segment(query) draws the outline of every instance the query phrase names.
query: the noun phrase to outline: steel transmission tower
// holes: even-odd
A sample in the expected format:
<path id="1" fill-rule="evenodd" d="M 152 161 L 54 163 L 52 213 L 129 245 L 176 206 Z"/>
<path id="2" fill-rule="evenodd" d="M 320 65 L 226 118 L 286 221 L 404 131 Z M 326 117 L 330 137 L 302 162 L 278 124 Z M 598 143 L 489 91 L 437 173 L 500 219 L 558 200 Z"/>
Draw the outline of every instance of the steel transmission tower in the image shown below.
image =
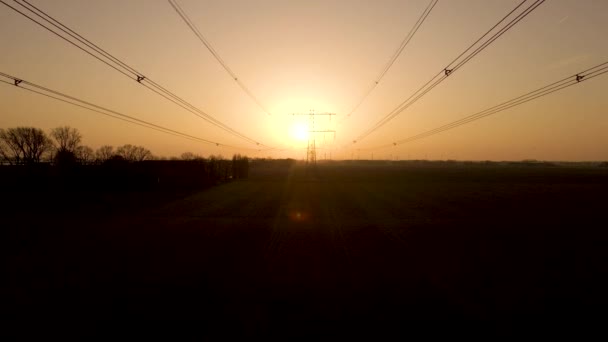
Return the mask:
<path id="1" fill-rule="evenodd" d="M 307 115 L 309 116 L 309 120 L 308 141 L 306 159 L 307 164 L 315 165 L 317 160 L 316 145 L 316 133 L 333 133 L 335 138 L 335 130 L 323 130 L 315 129 L 315 116 L 327 116 L 331 122 L 331 116 L 337 115 L 334 113 L 323 112 L 321 113 L 317 113 L 313 110 L 310 110 L 309 113 L 293 113 L 294 116 Z"/>

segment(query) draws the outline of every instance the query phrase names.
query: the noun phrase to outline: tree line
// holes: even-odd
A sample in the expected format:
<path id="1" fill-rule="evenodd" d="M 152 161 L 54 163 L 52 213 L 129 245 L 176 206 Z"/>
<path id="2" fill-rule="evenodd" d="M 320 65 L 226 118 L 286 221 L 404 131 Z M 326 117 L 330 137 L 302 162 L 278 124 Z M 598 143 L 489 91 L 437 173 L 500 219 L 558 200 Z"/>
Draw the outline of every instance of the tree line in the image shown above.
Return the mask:
<path id="1" fill-rule="evenodd" d="M 75 162 L 83 164 L 102 163 L 113 158 L 123 159 L 127 161 L 140 161 L 153 159 L 152 153 L 144 147 L 127 144 L 117 148 L 107 145 L 102 146 L 95 151 L 90 147 L 82 144 L 82 135 L 77 129 L 66 126 L 50 129 L 50 134 L 39 128 L 33 127 L 19 127 L 4 129 L 0 129 L 0 157 L 3 164 L 18 165 L 29 165 L 44 162 L 60 163 Z"/>
<path id="2" fill-rule="evenodd" d="M 0 169 L 3 178 L 14 180 L 8 183 L 19 184 L 29 184 L 34 187 L 62 184 L 69 187 L 112 187 L 121 189 L 142 188 L 153 188 L 194 187 L 207 186 L 235 179 L 248 177 L 249 158 L 237 154 L 228 160 L 219 155 L 212 155 L 206 158 L 191 152 L 184 153 L 179 157 L 164 159 L 157 158 L 145 147 L 128 144 L 115 148 L 109 145 L 102 146 L 95 150 L 88 146 L 82 144 L 82 135 L 77 129 L 67 126 L 50 129 L 48 135 L 44 130 L 33 127 L 21 127 L 0 129 L 0 165 L 4 165 Z"/>
<path id="3" fill-rule="evenodd" d="M 163 159 L 153 155 L 153 153 L 145 147 L 127 144 L 115 148 L 110 145 L 104 145 L 95 150 L 88 146 L 82 144 L 82 135 L 77 129 L 67 126 L 62 126 L 50 130 L 48 134 L 43 130 L 35 127 L 19 127 L 4 129 L 0 129 L 0 164 L 19 165 L 30 165 L 44 162 L 53 163 L 101 164 L 110 160 L 119 161 L 137 162 Z M 221 155 L 211 155 L 207 159 L 197 154 L 190 152 L 185 152 L 179 157 L 172 157 L 168 160 L 200 161 L 207 160 L 224 160 Z M 236 154 L 232 160 L 242 160 L 247 158 Z"/>

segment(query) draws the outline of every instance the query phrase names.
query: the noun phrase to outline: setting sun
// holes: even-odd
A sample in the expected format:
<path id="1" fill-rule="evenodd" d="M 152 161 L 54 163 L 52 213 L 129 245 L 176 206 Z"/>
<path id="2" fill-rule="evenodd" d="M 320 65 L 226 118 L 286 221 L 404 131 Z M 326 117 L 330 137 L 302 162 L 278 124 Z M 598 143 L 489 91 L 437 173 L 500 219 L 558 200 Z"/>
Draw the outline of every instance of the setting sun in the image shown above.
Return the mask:
<path id="1" fill-rule="evenodd" d="M 308 139 L 309 136 L 308 127 L 306 124 L 302 123 L 294 123 L 291 127 L 290 131 L 290 135 L 292 139 L 299 141 L 303 141 Z"/>
<path id="2" fill-rule="evenodd" d="M 31 320 L 70 321 L 84 316 L 92 321 L 199 321 L 198 335 L 215 339 L 302 339 L 324 336 L 406 339 L 420 335 L 543 336 L 600 336 L 606 331 L 599 308 L 607 307 L 608 231 L 597 222 L 605 222 L 608 187 L 608 0 L 222 0 L 0 0 L 0 157 L 0 193 L 4 310 L 18 334 Z"/>

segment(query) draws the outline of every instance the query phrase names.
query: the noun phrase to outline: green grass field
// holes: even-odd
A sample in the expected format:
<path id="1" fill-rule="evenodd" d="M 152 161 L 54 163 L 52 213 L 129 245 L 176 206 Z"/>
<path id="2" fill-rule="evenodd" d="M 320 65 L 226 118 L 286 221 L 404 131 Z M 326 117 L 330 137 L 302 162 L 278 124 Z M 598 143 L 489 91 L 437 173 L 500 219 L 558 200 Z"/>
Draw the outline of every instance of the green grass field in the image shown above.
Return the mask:
<path id="1" fill-rule="evenodd" d="M 412 329 L 446 332 L 465 328 L 501 334 L 550 327 L 554 331 L 597 328 L 607 301 L 608 237 L 605 226 L 608 172 L 605 168 L 466 164 L 351 163 L 322 163 L 314 170 L 301 165 L 289 167 L 255 166 L 248 178 L 194 193 L 157 194 L 113 194 L 101 199 L 90 194 L 53 207 L 36 216 L 36 205 L 26 209 L 5 198 L 17 208 L 4 215 L 5 244 L 4 253 L 9 280 L 3 290 L 9 298 L 5 316 L 13 318 L 56 316 L 105 318 L 200 319 L 212 333 L 256 335 L 279 334 L 285 336 L 398 332 L 405 334 Z M 42 203 L 53 200 L 52 194 L 38 194 Z"/>

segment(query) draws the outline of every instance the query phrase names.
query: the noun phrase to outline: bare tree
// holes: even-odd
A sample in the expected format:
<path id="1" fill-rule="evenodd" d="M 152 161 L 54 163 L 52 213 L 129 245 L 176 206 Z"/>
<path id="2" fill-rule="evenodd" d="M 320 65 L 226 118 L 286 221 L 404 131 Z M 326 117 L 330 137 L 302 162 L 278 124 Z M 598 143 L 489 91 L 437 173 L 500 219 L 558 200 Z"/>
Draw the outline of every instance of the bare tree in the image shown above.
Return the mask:
<path id="1" fill-rule="evenodd" d="M 115 154 L 114 149 L 112 146 L 108 145 L 104 145 L 102 146 L 96 150 L 95 155 L 96 160 L 100 162 L 104 162 L 108 160 Z"/>
<path id="2" fill-rule="evenodd" d="M 16 127 L 18 128 L 0 129 L 0 152 L 5 160 L 12 164 L 25 164 L 38 163 L 45 153 L 51 152 L 54 146 L 52 141 L 43 130 L 32 127 Z"/>
<path id="3" fill-rule="evenodd" d="M 51 130 L 51 135 L 57 143 L 57 148 L 58 152 L 66 151 L 74 153 L 80 144 L 82 139 L 81 135 L 77 129 L 66 126 L 58 127 Z"/>
<path id="4" fill-rule="evenodd" d="M 13 165 L 13 161 L 11 157 L 12 153 L 12 152 L 10 148 L 6 143 L 2 137 L 4 130 L 0 129 L 0 164 L 8 163 Z"/>
<path id="5" fill-rule="evenodd" d="M 0 152 L 2 156 L 3 161 L 13 165 L 21 163 L 23 156 L 22 149 L 20 148 L 21 144 L 19 144 L 15 136 L 11 131 L 13 129 L 5 130 L 0 128 Z"/>
<path id="6" fill-rule="evenodd" d="M 143 147 L 139 146 L 135 146 L 129 144 L 121 146 L 117 149 L 116 154 L 120 156 L 129 161 L 142 161 L 152 159 L 152 153 L 148 150 Z"/>
<path id="7" fill-rule="evenodd" d="M 200 155 L 192 153 L 193 152 L 186 152 L 180 155 L 182 161 L 183 160 L 190 160 L 188 161 L 197 160 L 203 160 L 203 159 Z"/>
<path id="8" fill-rule="evenodd" d="M 224 157 L 220 154 L 216 155 L 211 155 L 209 156 L 209 160 L 224 160 Z"/>
<path id="9" fill-rule="evenodd" d="M 75 153 L 76 157 L 80 163 L 84 164 L 88 164 L 94 161 L 94 152 L 91 147 L 85 146 L 78 146 Z"/>
<path id="10" fill-rule="evenodd" d="M 232 175 L 234 179 L 243 178 L 247 178 L 248 176 L 249 165 L 249 161 L 247 157 L 246 156 L 242 156 L 239 154 L 235 154 L 232 159 Z"/>

